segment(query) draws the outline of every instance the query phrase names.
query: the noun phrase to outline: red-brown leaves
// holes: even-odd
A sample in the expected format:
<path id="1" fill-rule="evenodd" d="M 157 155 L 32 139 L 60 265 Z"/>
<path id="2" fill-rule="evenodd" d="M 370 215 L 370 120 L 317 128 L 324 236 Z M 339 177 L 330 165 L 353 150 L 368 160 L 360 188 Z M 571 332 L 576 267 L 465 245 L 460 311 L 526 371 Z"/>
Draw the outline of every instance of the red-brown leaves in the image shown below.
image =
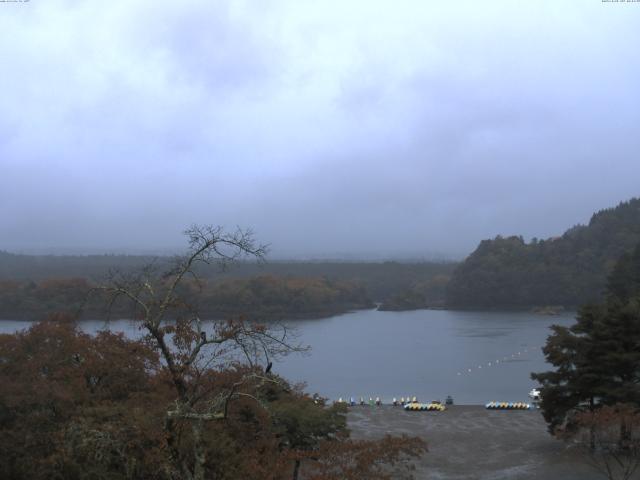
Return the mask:
<path id="1" fill-rule="evenodd" d="M 70 318 L 57 316 L 49 321 L 36 324 L 28 330 L 14 335 L 0 335 L 0 449 L 3 453 L 0 469 L 1 478 L 47 478 L 56 474 L 72 478 L 75 470 L 99 464 L 104 467 L 103 474 L 110 470 L 97 459 L 112 455 L 112 461 L 125 455 L 132 462 L 142 462 L 142 458 L 162 447 L 162 411 L 169 400 L 168 391 L 156 378 L 155 372 L 160 368 L 157 355 L 141 343 L 125 339 L 122 335 L 103 332 L 94 337 L 80 332 Z M 147 451 L 139 448 L 155 442 L 155 446 Z"/>
<path id="2" fill-rule="evenodd" d="M 637 406 L 621 404 L 612 406 L 600 406 L 596 410 L 577 413 L 571 420 L 570 424 L 560 435 L 570 442 L 571 446 L 578 449 L 589 464 L 609 479 L 630 479 L 640 469 L 640 411 Z"/>
<path id="3" fill-rule="evenodd" d="M 413 467 L 411 460 L 418 458 L 427 451 L 427 444 L 418 437 L 408 437 L 403 435 L 399 437 L 387 436 L 379 440 L 349 440 L 337 442 L 326 441 L 322 443 L 317 451 L 305 453 L 302 457 L 307 459 L 307 463 L 303 465 L 305 469 L 305 479 L 312 480 L 360 480 L 364 478 L 371 480 L 390 480 L 399 477 L 401 472 L 405 475 L 409 474 Z"/>
<path id="4" fill-rule="evenodd" d="M 239 479 L 289 479 L 297 462 L 301 462 L 304 478 L 320 480 L 357 478 L 380 479 L 391 478 L 388 466 L 419 456 L 426 448 L 419 439 L 389 437 L 378 441 L 350 441 L 345 427 L 345 412 L 338 407 L 328 407 L 274 375 L 266 376 L 260 367 L 222 365 L 183 372 L 183 379 L 188 388 L 189 416 L 175 418 L 169 427 L 165 420 L 179 400 L 171 374 L 153 349 L 141 341 L 132 341 L 119 334 L 104 332 L 91 336 L 81 332 L 70 318 L 58 316 L 55 320 L 36 324 L 30 330 L 13 335 L 0 335 L 0 448 L 3 454 L 0 463 L 0 478 L 48 478 L 56 475 L 62 478 L 169 478 L 181 469 L 193 470 L 195 447 L 206 452 L 202 466 L 210 478 Z M 216 333 L 233 339 L 237 335 L 266 334 L 267 328 L 226 321 Z M 196 415 L 221 411 L 226 413 L 224 417 L 200 422 Z"/>

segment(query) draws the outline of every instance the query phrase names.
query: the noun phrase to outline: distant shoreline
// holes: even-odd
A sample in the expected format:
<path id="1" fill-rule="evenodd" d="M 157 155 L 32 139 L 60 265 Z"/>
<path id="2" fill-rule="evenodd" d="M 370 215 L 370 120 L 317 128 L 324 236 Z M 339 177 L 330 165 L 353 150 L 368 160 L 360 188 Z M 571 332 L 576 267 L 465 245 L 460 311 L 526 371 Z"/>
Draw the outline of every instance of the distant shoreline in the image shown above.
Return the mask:
<path id="1" fill-rule="evenodd" d="M 460 308 L 434 307 L 410 309 L 398 310 L 400 309 L 381 309 L 377 307 L 369 308 L 355 308 L 343 310 L 316 312 L 305 314 L 289 315 L 281 317 L 275 317 L 257 318 L 246 315 L 247 320 L 267 323 L 271 322 L 286 321 L 291 321 L 320 320 L 362 311 L 374 310 L 384 313 L 395 313 L 439 310 L 437 311 L 492 313 L 529 313 L 546 318 L 556 316 L 560 317 L 575 316 L 578 308 L 566 308 L 561 312 L 557 314 L 551 315 L 534 311 L 532 308 Z M 77 320 L 78 323 L 98 321 L 136 321 L 126 318 L 105 318 L 101 316 L 92 316 L 89 318 L 81 318 Z M 24 318 L 14 317 L 12 318 L 0 318 L 0 323 L 5 322 L 16 322 L 35 323 L 43 319 Z M 230 316 L 220 316 L 200 315 L 203 321 L 220 321 Z"/>

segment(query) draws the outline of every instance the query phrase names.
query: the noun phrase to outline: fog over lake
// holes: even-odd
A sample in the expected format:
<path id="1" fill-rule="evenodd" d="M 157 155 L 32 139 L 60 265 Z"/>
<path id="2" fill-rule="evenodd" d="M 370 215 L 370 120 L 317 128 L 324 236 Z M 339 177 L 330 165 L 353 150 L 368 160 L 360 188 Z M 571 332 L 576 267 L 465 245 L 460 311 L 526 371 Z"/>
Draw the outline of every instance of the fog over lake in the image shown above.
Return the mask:
<path id="1" fill-rule="evenodd" d="M 529 390 L 536 385 L 529 377 L 530 372 L 548 370 L 541 350 L 552 324 L 569 325 L 574 322 L 574 313 L 551 317 L 524 312 L 482 312 L 439 310 L 421 310 L 405 312 L 384 312 L 373 310 L 364 310 L 323 319 L 292 321 L 286 323 L 297 330 L 300 341 L 313 348 L 307 355 L 294 354 L 275 364 L 274 371 L 292 381 L 306 381 L 310 392 L 317 392 L 332 399 L 355 397 L 379 397 L 388 402 L 394 397 L 417 396 L 422 400 L 444 399 L 449 393 L 457 403 L 476 404 L 492 401 L 525 401 Z M 109 323 L 112 331 L 124 331 L 131 336 L 141 335 L 136 326 L 127 320 L 116 320 Z M 28 327 L 29 322 L 2 321 L 0 331 L 5 333 Z M 86 321 L 81 324 L 84 331 L 95 332 L 105 327 L 104 321 Z"/>

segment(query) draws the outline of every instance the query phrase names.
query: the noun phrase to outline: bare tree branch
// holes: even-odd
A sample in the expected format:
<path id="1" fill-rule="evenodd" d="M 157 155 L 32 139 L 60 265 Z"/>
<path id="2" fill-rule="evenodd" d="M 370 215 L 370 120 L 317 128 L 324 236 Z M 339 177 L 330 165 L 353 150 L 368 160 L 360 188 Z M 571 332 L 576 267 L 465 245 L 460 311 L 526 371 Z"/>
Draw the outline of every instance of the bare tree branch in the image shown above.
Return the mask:
<path id="1" fill-rule="evenodd" d="M 147 333 L 147 337 L 159 352 L 177 393 L 175 404 L 166 412 L 165 427 L 167 434 L 167 443 L 173 459 L 185 478 L 203 479 L 206 457 L 201 438 L 206 422 L 225 420 L 229 413 L 229 406 L 234 399 L 243 398 L 251 399 L 264 407 L 265 403 L 260 397 L 260 390 L 267 382 L 278 383 L 277 379 L 256 374 L 256 368 L 261 361 L 270 362 L 271 358 L 305 350 L 300 346 L 289 343 L 289 332 L 284 326 L 270 327 L 245 322 L 243 318 L 211 322 L 212 328 L 207 332 L 195 306 L 178 290 L 187 276 L 193 279 L 200 292 L 202 285 L 196 266 L 217 264 L 223 271 L 230 264 L 246 256 L 263 262 L 267 251 L 267 246 L 256 244 L 251 230 L 237 229 L 230 234 L 218 226 L 193 226 L 184 232 L 188 239 L 187 255 L 175 258 L 173 267 L 162 273 L 157 271 L 155 261 L 134 273 L 110 272 L 104 283 L 93 290 L 107 295 L 109 311 L 121 297 L 131 302 L 131 314 Z M 217 365 L 227 367 L 236 360 L 239 351 L 248 367 L 238 381 L 227 387 L 217 387 L 209 380 Z M 178 447 L 183 430 L 181 424 L 190 421 L 193 445 L 193 459 L 189 463 L 182 457 Z"/>

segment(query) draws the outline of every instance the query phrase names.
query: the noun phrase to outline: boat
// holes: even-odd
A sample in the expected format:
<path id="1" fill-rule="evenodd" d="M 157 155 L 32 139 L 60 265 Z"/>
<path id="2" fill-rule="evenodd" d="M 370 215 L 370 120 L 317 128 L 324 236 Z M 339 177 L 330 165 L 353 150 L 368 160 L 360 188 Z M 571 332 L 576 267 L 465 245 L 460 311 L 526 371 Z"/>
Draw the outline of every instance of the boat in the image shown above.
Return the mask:
<path id="1" fill-rule="evenodd" d="M 540 389 L 536 388 L 533 388 L 528 394 L 528 395 L 532 400 L 536 401 L 540 401 L 541 399 L 541 393 Z"/>
<path id="2" fill-rule="evenodd" d="M 532 407 L 530 404 L 522 402 L 499 402 L 493 401 L 486 404 L 485 407 L 486 409 L 495 410 L 528 410 Z"/>
<path id="3" fill-rule="evenodd" d="M 447 409 L 439 402 L 434 401 L 428 404 L 424 403 L 407 403 L 404 407 L 405 410 L 412 411 L 437 411 L 441 412 Z"/>

